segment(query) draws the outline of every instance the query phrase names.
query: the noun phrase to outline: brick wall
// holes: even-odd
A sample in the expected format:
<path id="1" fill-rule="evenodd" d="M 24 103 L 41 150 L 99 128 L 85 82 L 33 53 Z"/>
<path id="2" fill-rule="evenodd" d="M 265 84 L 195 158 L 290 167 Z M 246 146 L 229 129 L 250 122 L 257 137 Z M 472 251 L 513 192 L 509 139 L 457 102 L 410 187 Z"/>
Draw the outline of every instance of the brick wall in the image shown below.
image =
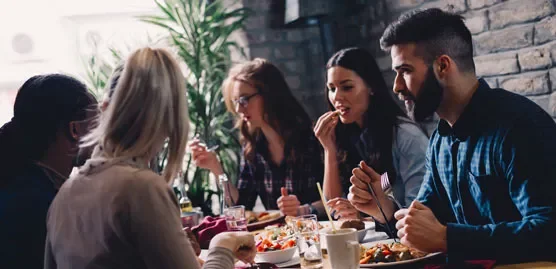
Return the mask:
<path id="1" fill-rule="evenodd" d="M 280 68 L 294 94 L 303 105 L 312 118 L 318 117 L 325 108 L 323 93 L 324 81 L 324 59 L 321 51 L 319 27 L 311 27 L 296 29 L 286 29 L 279 26 L 283 21 L 283 15 L 278 12 L 280 8 L 272 7 L 278 1 L 270 0 L 243 0 L 243 5 L 252 9 L 254 13 L 247 22 L 242 38 L 245 45 L 247 54 L 250 58 L 261 57 L 270 60 Z"/>
<path id="2" fill-rule="evenodd" d="M 556 118 L 556 0 L 368 0 L 365 7 L 353 16 L 339 18 L 334 21 L 335 49 L 350 46 L 361 46 L 371 51 L 375 56 L 383 72 L 387 82 L 391 85 L 394 75 L 390 68 L 391 63 L 390 56 L 380 50 L 378 41 L 386 26 L 403 12 L 417 8 L 436 7 L 463 15 L 470 30 L 473 34 L 477 75 L 485 78 L 492 87 L 497 86 L 526 96 L 537 103 Z M 323 87 L 324 83 L 324 62 L 321 50 L 318 28 L 292 29 L 272 28 L 273 18 L 279 17 L 271 6 L 280 0 L 244 0 L 242 4 L 255 10 L 255 16 L 248 21 L 246 32 L 249 55 L 253 57 L 265 57 L 276 63 L 285 74 L 296 95 L 314 118 L 324 111 Z"/>

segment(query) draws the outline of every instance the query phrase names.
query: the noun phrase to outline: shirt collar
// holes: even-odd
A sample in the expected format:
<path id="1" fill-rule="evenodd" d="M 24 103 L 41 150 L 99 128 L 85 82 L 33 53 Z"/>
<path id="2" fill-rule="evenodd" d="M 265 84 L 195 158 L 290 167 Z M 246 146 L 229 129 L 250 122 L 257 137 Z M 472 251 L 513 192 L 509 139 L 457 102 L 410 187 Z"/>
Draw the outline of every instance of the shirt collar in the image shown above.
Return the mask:
<path id="1" fill-rule="evenodd" d="M 440 136 L 453 136 L 461 140 L 465 140 L 469 136 L 473 134 L 480 129 L 481 124 L 483 123 L 486 106 L 485 101 L 487 101 L 486 92 L 491 89 L 484 79 L 479 79 L 479 85 L 477 89 L 461 115 L 454 125 L 450 126 L 448 122 L 442 119 L 439 121 L 438 128 L 438 132 Z"/>

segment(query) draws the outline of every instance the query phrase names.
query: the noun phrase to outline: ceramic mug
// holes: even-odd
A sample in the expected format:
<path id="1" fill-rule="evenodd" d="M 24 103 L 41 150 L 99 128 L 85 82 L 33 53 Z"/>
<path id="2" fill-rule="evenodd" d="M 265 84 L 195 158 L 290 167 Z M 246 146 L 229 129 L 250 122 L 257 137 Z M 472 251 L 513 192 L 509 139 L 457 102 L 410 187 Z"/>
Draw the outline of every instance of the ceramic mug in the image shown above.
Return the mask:
<path id="1" fill-rule="evenodd" d="M 330 230 L 326 231 L 325 236 L 327 244 L 327 249 L 331 268 L 337 269 L 335 268 L 355 269 L 359 268 L 360 246 L 358 241 L 357 230 L 353 228 L 348 228 L 344 229 L 339 229 L 335 231 Z"/>

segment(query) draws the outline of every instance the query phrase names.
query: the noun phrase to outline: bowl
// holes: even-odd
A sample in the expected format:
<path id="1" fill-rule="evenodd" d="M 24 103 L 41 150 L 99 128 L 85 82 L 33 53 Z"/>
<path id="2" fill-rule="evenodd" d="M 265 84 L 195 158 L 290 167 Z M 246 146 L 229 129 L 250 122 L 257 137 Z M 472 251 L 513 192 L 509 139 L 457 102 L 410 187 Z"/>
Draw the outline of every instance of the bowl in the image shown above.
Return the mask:
<path id="1" fill-rule="evenodd" d="M 256 256 L 257 260 L 257 262 L 265 262 L 275 264 L 283 263 L 288 261 L 291 260 L 294 255 L 297 248 L 297 246 L 296 246 L 281 250 L 270 251 L 264 252 L 257 252 Z"/>
<path id="2" fill-rule="evenodd" d="M 358 236 L 358 239 L 360 243 L 363 242 L 364 239 L 366 235 L 368 230 L 373 229 L 369 227 L 366 227 L 366 228 L 362 230 L 358 230 L 357 232 Z"/>

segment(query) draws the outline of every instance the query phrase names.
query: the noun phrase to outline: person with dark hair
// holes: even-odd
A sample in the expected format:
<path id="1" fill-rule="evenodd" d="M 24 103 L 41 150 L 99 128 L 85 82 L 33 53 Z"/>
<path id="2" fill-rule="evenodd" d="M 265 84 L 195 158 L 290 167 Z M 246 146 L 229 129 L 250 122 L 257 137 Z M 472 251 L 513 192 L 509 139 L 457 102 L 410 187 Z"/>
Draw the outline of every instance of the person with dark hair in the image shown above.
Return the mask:
<path id="1" fill-rule="evenodd" d="M 404 100 L 417 120 L 436 112 L 441 119 L 432 137 L 427 153 L 427 168 L 422 187 L 416 200 L 410 206 L 395 213 L 397 233 L 403 243 L 426 252 L 447 252 L 449 260 L 457 262 L 466 259 L 494 259 L 502 263 L 547 260 L 554 260 L 556 201 L 553 192 L 556 187 L 556 123 L 544 110 L 529 99 L 502 89 L 493 89 L 482 79 L 477 79 L 473 62 L 472 37 L 461 16 L 434 9 L 414 11 L 403 15 L 386 29 L 381 39 L 382 48 L 391 52 L 393 70 L 397 73 L 394 84 L 394 92 Z M 373 207 L 358 193 L 365 189 L 366 182 L 380 180 L 370 169 L 355 171 L 354 195 L 359 202 L 356 207 L 365 212 Z"/>
<path id="2" fill-rule="evenodd" d="M 240 131 L 242 150 L 239 179 L 236 187 L 228 182 L 232 200 L 226 203 L 243 205 L 250 211 L 254 206 L 259 195 L 266 209 L 279 209 L 283 214 L 293 216 L 309 214 L 321 215 L 325 212 L 315 184 L 322 181 L 323 164 L 321 158 L 321 147 L 312 133 L 310 118 L 291 91 L 283 75 L 275 65 L 265 59 L 257 58 L 251 61 L 235 66 L 230 70 L 222 89 L 227 108 L 236 118 L 236 126 Z M 196 138 L 190 144 L 193 158 L 197 166 L 208 169 L 217 176 L 225 176 L 215 153 L 208 149 Z"/>
<path id="3" fill-rule="evenodd" d="M 58 190 L 69 175 L 77 157 L 79 139 L 88 132 L 90 120 L 95 115 L 96 101 L 81 82 L 68 76 L 59 74 L 34 76 L 25 82 L 19 90 L 15 101 L 13 118 L 0 129 L 0 170 L 3 174 L 0 178 L 0 236 L 0 268 L 43 268 L 47 211 Z"/>
<path id="4" fill-rule="evenodd" d="M 325 93 L 330 110 L 319 118 L 314 128 L 315 134 L 324 148 L 325 171 L 324 178 L 324 195 L 331 200 L 327 202 L 342 219 L 359 218 L 359 213 L 345 197 L 349 190 L 352 170 L 360 165 L 373 167 L 377 172 L 384 175 L 382 181 L 375 182 L 375 189 L 381 204 L 391 217 L 396 208 L 404 207 L 414 200 L 420 188 L 425 169 L 425 155 L 428 139 L 424 131 L 408 118 L 389 92 L 384 79 L 374 58 L 369 52 L 360 48 L 349 48 L 338 51 L 327 62 L 327 82 Z M 386 223 L 380 211 L 376 208 L 365 212 L 381 223 Z"/>

